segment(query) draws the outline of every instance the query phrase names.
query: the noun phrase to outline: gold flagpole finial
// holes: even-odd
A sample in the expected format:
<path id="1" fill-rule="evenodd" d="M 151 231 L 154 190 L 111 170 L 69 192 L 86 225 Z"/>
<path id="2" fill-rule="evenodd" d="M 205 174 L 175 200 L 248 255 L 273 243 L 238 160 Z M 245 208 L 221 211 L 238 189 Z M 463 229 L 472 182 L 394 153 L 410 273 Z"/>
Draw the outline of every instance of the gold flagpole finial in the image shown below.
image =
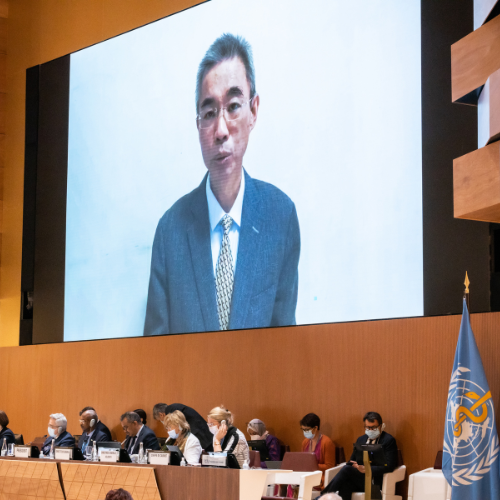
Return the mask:
<path id="1" fill-rule="evenodd" d="M 469 294 L 469 286 L 470 282 L 466 270 L 465 282 L 464 280 L 465 288 L 465 294 Z"/>

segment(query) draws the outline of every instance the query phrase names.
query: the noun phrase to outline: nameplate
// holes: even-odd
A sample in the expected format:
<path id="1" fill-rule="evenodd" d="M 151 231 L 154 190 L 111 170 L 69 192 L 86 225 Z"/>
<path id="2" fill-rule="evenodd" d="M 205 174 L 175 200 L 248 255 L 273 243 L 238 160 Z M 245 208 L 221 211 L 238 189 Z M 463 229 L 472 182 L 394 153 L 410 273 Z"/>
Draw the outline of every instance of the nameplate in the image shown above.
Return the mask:
<path id="1" fill-rule="evenodd" d="M 55 447 L 54 450 L 54 458 L 57 460 L 73 460 L 73 448 L 67 447 Z"/>
<path id="2" fill-rule="evenodd" d="M 102 450 L 100 454 L 100 461 L 103 462 L 118 462 L 119 458 L 119 450 Z"/>
<path id="3" fill-rule="evenodd" d="M 15 445 L 14 450 L 14 457 L 19 458 L 30 458 L 31 456 L 31 446 L 29 446 Z"/>
<path id="4" fill-rule="evenodd" d="M 170 463 L 170 452 L 150 451 L 149 452 L 149 462 L 150 464 L 159 465 L 169 465 Z"/>
<path id="5" fill-rule="evenodd" d="M 202 458 L 202 465 L 207 466 L 222 467 L 226 467 L 227 465 L 227 457 L 225 456 L 207 455 L 203 455 Z"/>

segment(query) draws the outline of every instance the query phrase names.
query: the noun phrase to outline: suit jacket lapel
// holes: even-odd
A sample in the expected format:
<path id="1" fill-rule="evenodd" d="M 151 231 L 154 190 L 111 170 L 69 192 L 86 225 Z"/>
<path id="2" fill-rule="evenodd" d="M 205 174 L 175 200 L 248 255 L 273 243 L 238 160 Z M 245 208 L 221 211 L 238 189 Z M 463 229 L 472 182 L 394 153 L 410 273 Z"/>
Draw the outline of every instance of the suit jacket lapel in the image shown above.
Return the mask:
<path id="1" fill-rule="evenodd" d="M 204 321 L 205 331 L 215 331 L 219 329 L 217 310 L 215 280 L 213 271 L 213 267 L 210 234 L 210 227 L 205 187 L 208 173 L 196 191 L 192 206 L 193 222 L 187 229 L 189 245 L 200 305 Z"/>
<path id="2" fill-rule="evenodd" d="M 237 259 L 230 318 L 229 329 L 241 329 L 245 327 L 248 312 L 256 273 L 261 256 L 261 248 L 263 221 L 259 211 L 260 197 L 255 187 L 253 179 L 244 170 L 245 180 L 245 190 L 243 202 L 242 217 L 239 239 Z"/>

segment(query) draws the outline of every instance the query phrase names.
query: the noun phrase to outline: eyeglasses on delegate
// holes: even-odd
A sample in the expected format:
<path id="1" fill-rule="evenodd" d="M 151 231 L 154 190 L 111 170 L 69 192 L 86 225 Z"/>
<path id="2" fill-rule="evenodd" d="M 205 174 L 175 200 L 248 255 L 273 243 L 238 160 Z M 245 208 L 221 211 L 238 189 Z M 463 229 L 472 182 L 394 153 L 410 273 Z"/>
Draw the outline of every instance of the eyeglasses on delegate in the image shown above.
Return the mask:
<path id="1" fill-rule="evenodd" d="M 232 122 L 241 118 L 243 114 L 243 110 L 245 105 L 250 103 L 255 97 L 247 99 L 234 98 L 228 105 L 218 108 L 214 106 L 205 106 L 201 108 L 200 112 L 197 116 L 197 120 L 201 129 L 207 129 L 212 127 L 218 120 L 220 116 L 220 112 L 222 111 L 224 118 L 227 122 Z"/>

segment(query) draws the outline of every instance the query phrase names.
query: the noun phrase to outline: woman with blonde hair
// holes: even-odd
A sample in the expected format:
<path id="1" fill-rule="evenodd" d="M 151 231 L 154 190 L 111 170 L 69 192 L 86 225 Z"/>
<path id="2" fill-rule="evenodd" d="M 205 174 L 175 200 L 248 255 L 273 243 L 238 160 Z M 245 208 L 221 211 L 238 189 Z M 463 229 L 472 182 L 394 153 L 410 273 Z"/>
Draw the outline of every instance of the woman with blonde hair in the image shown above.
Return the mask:
<path id="1" fill-rule="evenodd" d="M 186 461 L 189 465 L 200 464 L 200 457 L 202 453 L 202 448 L 199 439 L 190 431 L 190 427 L 183 413 L 177 410 L 166 415 L 163 421 L 163 424 L 168 433 L 169 437 L 168 444 L 178 447 L 183 454 Z"/>
<path id="2" fill-rule="evenodd" d="M 212 409 L 208 415 L 208 425 L 209 429 L 214 436 L 213 441 L 213 447 L 215 452 L 224 452 L 234 454 L 241 468 L 246 460 L 249 465 L 249 448 L 245 437 L 243 433 L 233 425 L 234 417 L 231 412 L 222 405 Z"/>

